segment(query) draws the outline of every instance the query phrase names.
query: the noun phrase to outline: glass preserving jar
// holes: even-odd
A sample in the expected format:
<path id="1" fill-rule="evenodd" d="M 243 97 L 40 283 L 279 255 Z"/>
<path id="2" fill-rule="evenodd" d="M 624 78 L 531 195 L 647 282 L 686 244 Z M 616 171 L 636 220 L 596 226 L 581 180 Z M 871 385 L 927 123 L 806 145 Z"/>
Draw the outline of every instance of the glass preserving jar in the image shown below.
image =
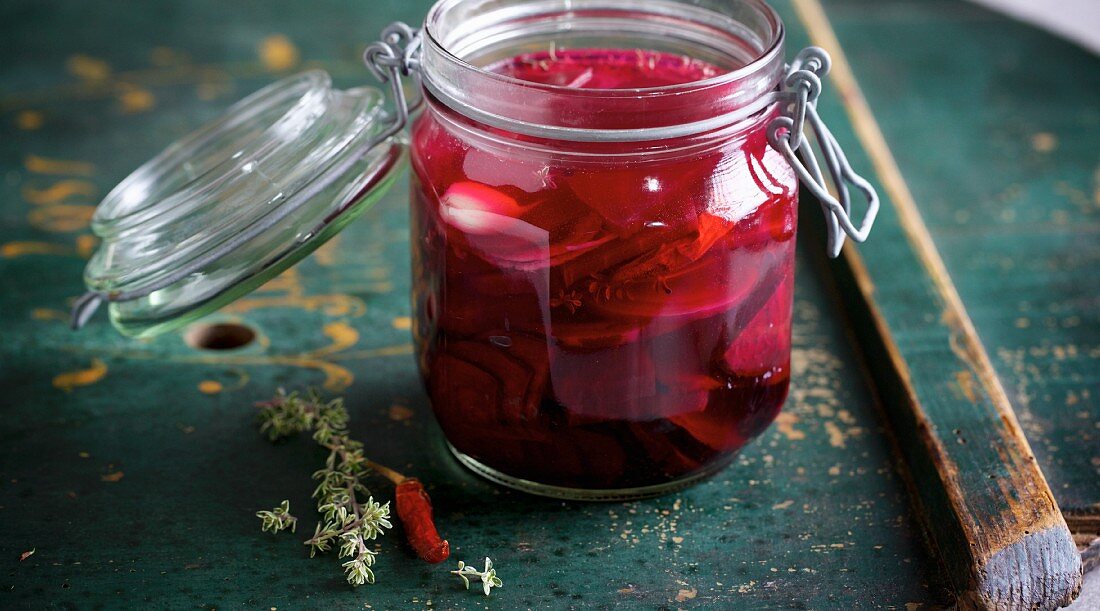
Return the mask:
<path id="1" fill-rule="evenodd" d="M 97 211 L 95 228 L 104 241 L 85 274 L 90 290 L 73 311 L 79 327 L 101 301 L 110 301 L 112 322 L 127 334 L 148 335 L 176 328 L 237 298 L 300 259 L 377 199 L 391 181 L 406 146 L 403 127 L 413 111 L 410 139 L 414 342 L 421 376 L 449 445 L 462 463 L 494 481 L 539 494 L 584 499 L 633 498 L 684 486 L 719 469 L 772 422 L 786 397 L 790 375 L 790 327 L 799 179 L 822 200 L 834 257 L 846 234 L 864 240 L 878 205 L 872 189 L 852 171 L 814 109 L 828 57 L 813 48 L 785 66 L 783 25 L 773 10 L 760 0 L 441 0 L 431 9 L 420 32 L 397 24 L 364 54 L 369 68 L 390 85 L 396 108 L 387 114 L 376 90 L 334 91 L 323 74 L 312 72 L 273 85 L 236 105 L 218 122 L 170 148 L 114 189 Z M 838 194 L 830 195 L 815 157 L 801 135 L 804 123 L 814 131 Z M 859 228 L 850 222 L 849 182 L 865 194 L 870 204 Z M 418 94 L 408 102 L 400 84 L 412 76 Z"/>

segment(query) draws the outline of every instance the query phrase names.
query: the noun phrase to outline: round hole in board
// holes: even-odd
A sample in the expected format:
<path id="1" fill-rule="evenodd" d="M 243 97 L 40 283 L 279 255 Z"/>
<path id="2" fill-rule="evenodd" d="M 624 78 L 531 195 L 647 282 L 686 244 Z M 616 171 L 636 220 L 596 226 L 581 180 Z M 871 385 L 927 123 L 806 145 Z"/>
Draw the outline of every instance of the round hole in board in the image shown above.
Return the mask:
<path id="1" fill-rule="evenodd" d="M 196 349 L 218 351 L 238 349 L 251 343 L 256 337 L 256 332 L 247 326 L 234 323 L 218 323 L 214 324 L 201 324 L 193 325 L 184 332 L 184 342 Z"/>

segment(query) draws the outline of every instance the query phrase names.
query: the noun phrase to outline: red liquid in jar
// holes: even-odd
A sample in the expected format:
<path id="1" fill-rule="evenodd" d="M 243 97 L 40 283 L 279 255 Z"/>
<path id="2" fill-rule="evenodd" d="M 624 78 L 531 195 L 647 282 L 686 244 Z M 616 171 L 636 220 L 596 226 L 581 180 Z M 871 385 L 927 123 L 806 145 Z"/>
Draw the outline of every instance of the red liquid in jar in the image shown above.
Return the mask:
<path id="1" fill-rule="evenodd" d="M 415 331 L 421 368 L 439 424 L 457 450 L 509 476 L 569 488 L 618 489 L 657 485 L 703 472 L 727 460 L 773 421 L 788 393 L 796 183 L 788 167 L 767 144 L 763 125 L 729 143 L 698 153 L 644 163 L 626 162 L 612 154 L 578 161 L 548 153 L 496 148 L 448 125 L 435 112 L 461 123 L 463 118 L 440 107 L 421 115 L 413 131 L 413 248 Z M 488 70 L 527 81 L 581 88 L 645 88 L 693 82 L 721 73 L 712 65 L 668 54 L 627 50 L 577 50 L 525 55 L 494 64 Z M 622 143 L 621 153 L 636 153 L 638 144 Z"/>

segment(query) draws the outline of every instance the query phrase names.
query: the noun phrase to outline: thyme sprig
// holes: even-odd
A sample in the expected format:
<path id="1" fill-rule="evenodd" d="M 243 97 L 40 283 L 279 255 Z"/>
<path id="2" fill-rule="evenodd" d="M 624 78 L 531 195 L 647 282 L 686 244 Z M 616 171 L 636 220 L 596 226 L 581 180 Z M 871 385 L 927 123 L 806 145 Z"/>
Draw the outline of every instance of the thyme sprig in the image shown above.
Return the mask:
<path id="1" fill-rule="evenodd" d="M 256 513 L 256 516 L 262 520 L 262 531 L 267 532 L 276 533 L 289 528 L 292 533 L 296 531 L 297 518 L 289 513 L 289 501 L 284 499 L 280 505 L 272 510 L 263 510 Z"/>
<path id="2" fill-rule="evenodd" d="M 313 536 L 304 543 L 310 546 L 311 557 L 338 545 L 338 558 L 351 558 L 342 565 L 349 583 L 355 586 L 376 582 L 372 567 L 378 554 L 366 545 L 391 527 L 389 502 L 382 504 L 375 501 L 361 479 L 371 471 L 370 462 L 363 456 L 363 444 L 350 438 L 347 428 L 349 416 L 341 398 L 324 403 L 313 390 L 305 397 L 280 390 L 273 400 L 258 404 L 261 433 L 266 433 L 270 440 L 275 441 L 291 435 L 313 430 L 313 440 L 330 451 L 324 467 L 312 475 L 319 482 L 313 494 L 321 520 L 316 526 Z M 367 495 L 367 501 L 360 501 L 360 495 Z"/>
<path id="3" fill-rule="evenodd" d="M 480 579 L 483 591 L 486 596 L 490 595 L 490 591 L 492 587 L 501 587 L 503 584 L 501 579 L 496 575 L 496 571 L 490 558 L 485 557 L 485 567 L 483 571 L 478 571 L 474 566 L 466 565 L 463 561 L 459 561 L 457 570 L 451 571 L 451 573 L 457 575 L 463 582 L 467 590 L 471 587 L 471 578 L 475 577 Z"/>

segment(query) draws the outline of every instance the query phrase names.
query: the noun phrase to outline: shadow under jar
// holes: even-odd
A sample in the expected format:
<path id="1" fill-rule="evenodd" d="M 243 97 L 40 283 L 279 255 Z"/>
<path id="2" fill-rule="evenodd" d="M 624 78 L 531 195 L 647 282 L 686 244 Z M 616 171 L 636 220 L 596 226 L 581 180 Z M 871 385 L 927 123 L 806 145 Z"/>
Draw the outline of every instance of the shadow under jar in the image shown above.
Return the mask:
<path id="1" fill-rule="evenodd" d="M 767 125 L 782 112 L 773 95 L 784 77 L 782 24 L 770 8 L 758 1 L 443 0 L 427 16 L 419 64 L 426 105 L 414 123 L 411 138 L 414 336 L 419 365 L 437 419 L 460 461 L 499 483 L 546 495 L 593 499 L 631 498 L 669 491 L 717 471 L 773 421 L 787 395 L 798 179 L 785 158 L 768 144 Z"/>

